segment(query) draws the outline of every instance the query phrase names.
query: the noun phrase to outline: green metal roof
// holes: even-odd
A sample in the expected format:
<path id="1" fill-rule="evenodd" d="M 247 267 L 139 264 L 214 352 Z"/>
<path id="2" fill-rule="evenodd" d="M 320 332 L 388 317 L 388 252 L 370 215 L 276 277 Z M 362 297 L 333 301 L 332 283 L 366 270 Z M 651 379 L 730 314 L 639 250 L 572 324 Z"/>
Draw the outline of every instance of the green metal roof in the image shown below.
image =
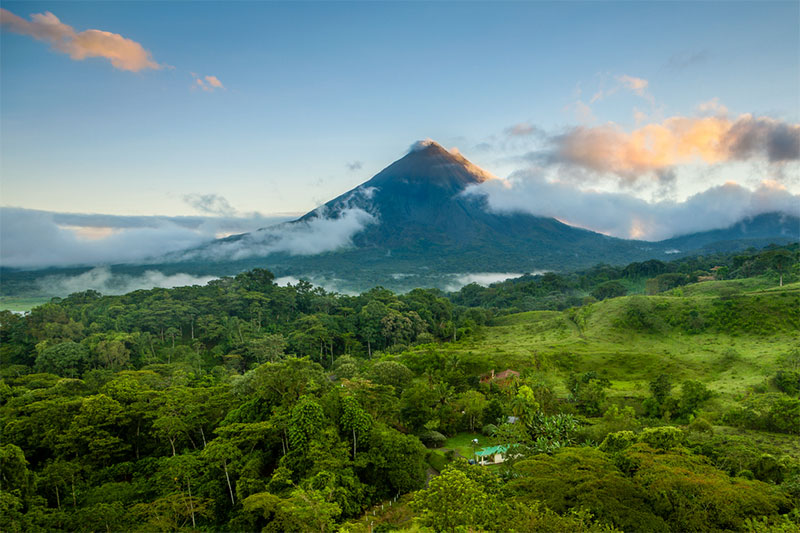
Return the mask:
<path id="1" fill-rule="evenodd" d="M 475 455 L 480 456 L 484 456 L 493 455 L 499 453 L 505 453 L 508 449 L 508 445 L 499 445 L 491 447 L 484 448 L 475 452 Z"/>

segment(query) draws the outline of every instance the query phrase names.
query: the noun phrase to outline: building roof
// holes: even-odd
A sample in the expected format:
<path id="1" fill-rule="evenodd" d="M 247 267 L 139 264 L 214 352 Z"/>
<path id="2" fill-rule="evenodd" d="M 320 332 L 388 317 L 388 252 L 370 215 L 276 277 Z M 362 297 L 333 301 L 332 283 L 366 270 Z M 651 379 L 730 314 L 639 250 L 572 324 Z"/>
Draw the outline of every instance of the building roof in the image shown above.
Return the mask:
<path id="1" fill-rule="evenodd" d="M 475 455 L 480 456 L 484 456 L 493 455 L 499 453 L 504 453 L 508 450 L 509 446 L 507 445 L 499 445 L 491 447 L 484 448 L 475 452 Z"/>
<path id="2" fill-rule="evenodd" d="M 516 371 L 509 369 L 504 370 L 504 371 L 497 373 L 493 370 L 489 373 L 484 374 L 480 376 L 481 383 L 485 383 L 491 381 L 495 381 L 501 383 L 520 376 L 520 373 Z"/>
<path id="3" fill-rule="evenodd" d="M 520 373 L 516 371 L 509 369 L 506 370 L 496 374 L 494 378 L 496 380 L 504 380 L 509 378 L 513 376 L 514 377 L 519 377 Z"/>

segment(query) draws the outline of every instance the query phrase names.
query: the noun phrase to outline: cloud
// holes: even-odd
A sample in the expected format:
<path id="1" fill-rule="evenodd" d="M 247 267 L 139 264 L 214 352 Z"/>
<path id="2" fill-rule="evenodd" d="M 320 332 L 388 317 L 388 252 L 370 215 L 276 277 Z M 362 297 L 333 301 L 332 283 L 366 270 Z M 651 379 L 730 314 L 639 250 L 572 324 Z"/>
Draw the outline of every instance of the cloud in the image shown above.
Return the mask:
<path id="1" fill-rule="evenodd" d="M 715 97 L 705 102 L 701 102 L 696 108 L 701 115 L 726 116 L 728 113 L 728 109 L 720 101 L 718 97 Z"/>
<path id="2" fill-rule="evenodd" d="M 534 135 L 541 135 L 543 131 L 531 124 L 527 122 L 522 122 L 508 127 L 505 131 L 506 135 L 514 137 L 524 137 Z"/>
<path id="3" fill-rule="evenodd" d="M 256 213 L 238 217 L 176 217 L 99 215 L 59 213 L 8 207 L 1 207 L 0 212 L 0 264 L 7 267 L 34 268 L 53 266 L 65 266 L 139 263 L 173 252 L 195 247 L 221 237 L 251 231 L 285 221 L 293 216 L 267 217 Z"/>
<path id="4" fill-rule="evenodd" d="M 201 76 L 193 72 L 190 72 L 194 80 L 192 87 L 196 89 L 201 89 L 207 92 L 213 92 L 217 89 L 225 89 L 221 81 L 215 76 L 208 75 L 204 76 Z"/>
<path id="5" fill-rule="evenodd" d="M 484 272 L 477 272 L 475 273 L 449 274 L 442 276 L 446 278 L 444 290 L 451 292 L 457 291 L 468 284 L 475 283 L 481 286 L 487 287 L 492 284 L 501 282 L 510 279 L 518 278 L 524 275 L 523 273 L 506 273 Z M 547 271 L 537 271 L 532 274 L 537 275 L 545 273 Z"/>
<path id="6" fill-rule="evenodd" d="M 600 87 L 593 95 L 588 103 L 593 104 L 613 95 L 624 89 L 632 92 L 638 96 L 644 98 L 652 104 L 654 104 L 654 98 L 646 92 L 649 85 L 649 81 L 645 79 L 628 75 L 618 75 L 613 77 L 613 82 L 611 82 L 610 87 L 606 88 L 608 81 L 608 74 L 599 74 L 600 81 L 599 82 Z M 588 108 L 586 104 L 579 100 L 577 102 Z M 586 113 L 587 109 L 582 112 Z"/>
<path id="7" fill-rule="evenodd" d="M 649 123 L 628 133 L 614 123 L 593 127 L 576 126 L 563 134 L 550 137 L 550 148 L 544 152 L 529 154 L 531 158 L 547 164 L 584 169 L 597 173 L 615 175 L 623 185 L 632 185 L 643 177 L 654 175 L 660 180 L 669 175 L 673 166 L 697 162 L 713 164 L 735 160 L 764 159 L 771 163 L 797 160 L 800 155 L 800 124 L 790 124 L 775 119 L 744 114 L 733 121 L 724 116 L 696 117 L 671 117 L 660 123 Z"/>
<path id="8" fill-rule="evenodd" d="M 769 212 L 781 212 L 800 217 L 800 197 L 774 181 L 763 181 L 754 191 L 731 182 L 707 189 L 680 202 L 666 200 L 649 202 L 629 194 L 582 190 L 569 183 L 547 180 L 541 173 L 529 170 L 516 172 L 507 180 L 494 180 L 469 188 L 467 194 L 485 195 L 488 209 L 495 212 L 520 212 L 556 218 L 566 223 L 618 237 L 651 240 L 660 240 L 683 234 L 728 227 L 741 219 Z"/>
<path id="9" fill-rule="evenodd" d="M 163 67 L 153 60 L 151 54 L 138 43 L 115 33 L 93 29 L 77 32 L 70 26 L 63 23 L 51 12 L 31 15 L 30 22 L 0 7 L 0 25 L 9 31 L 30 36 L 38 40 L 50 43 L 54 50 L 68 54 L 73 60 L 82 60 L 92 57 L 101 57 L 109 60 L 116 69 L 136 72 L 147 69 L 159 69 Z"/>
<path id="10" fill-rule="evenodd" d="M 428 147 L 438 143 L 429 138 L 417 141 L 410 146 L 409 152 L 414 152 L 423 150 Z"/>
<path id="11" fill-rule="evenodd" d="M 346 163 L 346 167 L 351 171 L 357 171 L 363 168 L 363 163 L 360 161 L 354 161 L 352 162 Z"/>
<path id="12" fill-rule="evenodd" d="M 116 274 L 108 267 L 99 267 L 74 276 L 47 276 L 36 281 L 42 293 L 54 296 L 66 296 L 73 293 L 89 290 L 95 290 L 103 294 L 125 294 L 139 289 L 168 288 L 196 285 L 204 285 L 218 277 L 209 275 L 205 276 L 195 276 L 184 273 L 166 275 L 156 270 L 149 270 L 138 276 L 123 274 Z"/>
<path id="13" fill-rule="evenodd" d="M 223 88 L 224 88 L 222 83 L 221 82 L 216 76 L 208 75 L 204 77 L 206 83 L 211 87 L 216 89 Z"/>
<path id="14" fill-rule="evenodd" d="M 185 202 L 199 212 L 205 214 L 230 217 L 235 215 L 236 211 L 224 197 L 216 194 L 190 194 L 183 197 Z"/>
<path id="15" fill-rule="evenodd" d="M 340 210 L 335 217 L 328 216 L 324 207 L 317 210 L 316 215 L 309 218 L 258 230 L 240 237 L 218 242 L 204 248 L 173 256 L 176 261 L 199 258 L 215 260 L 236 260 L 251 257 L 261 257 L 276 253 L 286 253 L 292 255 L 314 255 L 352 246 L 352 238 L 368 226 L 377 222 L 377 217 L 361 208 L 351 207 Z"/>
<path id="16" fill-rule="evenodd" d="M 636 94 L 640 96 L 644 96 L 646 90 L 650 82 L 644 79 L 626 75 L 616 76 L 617 81 L 619 81 L 622 85 L 624 87 L 630 90 Z"/>

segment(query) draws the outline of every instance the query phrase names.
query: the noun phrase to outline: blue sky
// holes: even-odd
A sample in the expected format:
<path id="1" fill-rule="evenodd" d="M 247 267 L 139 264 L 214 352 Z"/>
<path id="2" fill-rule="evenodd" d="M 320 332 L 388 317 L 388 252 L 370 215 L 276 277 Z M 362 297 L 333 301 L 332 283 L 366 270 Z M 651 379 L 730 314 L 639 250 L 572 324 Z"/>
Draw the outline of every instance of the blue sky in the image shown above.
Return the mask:
<path id="1" fill-rule="evenodd" d="M 724 117 L 724 128 L 748 114 L 759 128 L 795 128 L 800 112 L 798 2 L 520 3 L 425 3 L 3 2 L 3 9 L 22 19 L 49 12 L 78 33 L 95 28 L 137 42 L 160 68 L 120 68 L 103 56 L 82 59 L 5 22 L 0 40 L 1 205 L 48 211 L 166 216 L 204 214 L 188 195 L 217 195 L 227 200 L 228 214 L 305 212 L 367 179 L 397 158 L 417 139 L 431 137 L 501 177 L 537 172 L 580 190 L 627 194 L 650 201 L 677 201 L 731 181 L 754 190 L 765 180 L 796 195 L 800 190 L 794 156 L 774 161 L 755 155 L 675 155 L 654 166 L 581 160 L 578 174 L 561 166 L 544 168 L 539 157 L 561 136 L 610 124 L 625 135 L 648 124 L 663 125 L 668 118 Z M 222 86 L 211 87 L 205 76 L 214 76 Z M 671 172 L 669 184 L 662 180 L 665 167 Z"/>

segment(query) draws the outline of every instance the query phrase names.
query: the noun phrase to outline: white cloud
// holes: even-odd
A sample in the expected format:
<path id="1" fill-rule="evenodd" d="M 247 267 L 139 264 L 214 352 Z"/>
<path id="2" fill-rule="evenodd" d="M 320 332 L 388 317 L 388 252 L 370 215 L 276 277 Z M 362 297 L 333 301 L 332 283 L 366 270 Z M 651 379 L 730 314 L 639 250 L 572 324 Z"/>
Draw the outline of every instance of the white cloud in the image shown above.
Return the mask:
<path id="1" fill-rule="evenodd" d="M 744 218 L 768 212 L 781 212 L 800 217 L 800 195 L 793 194 L 775 181 L 764 181 L 753 191 L 734 183 L 712 187 L 681 202 L 665 200 L 650 202 L 626 193 L 583 190 L 567 183 L 547 180 L 542 174 L 534 171 L 519 171 L 506 180 L 492 180 L 471 188 L 465 193 L 485 195 L 490 210 L 497 212 L 523 212 L 535 215 L 556 218 L 566 223 L 618 237 L 651 240 L 659 240 L 695 232 L 728 227 Z"/>
<path id="2" fill-rule="evenodd" d="M 168 288 L 196 285 L 205 285 L 217 276 L 198 276 L 182 273 L 168 275 L 156 270 L 149 270 L 138 276 L 112 273 L 111 269 L 107 267 L 98 267 L 78 275 L 72 276 L 49 276 L 36 281 L 40 288 L 45 294 L 64 296 L 77 292 L 88 290 L 95 290 L 103 294 L 125 294 L 139 289 Z"/>
<path id="3" fill-rule="evenodd" d="M 199 212 L 204 214 L 230 217 L 236 215 L 236 209 L 228 202 L 226 198 L 216 194 L 190 194 L 183 197 L 184 201 Z"/>
<path id="4" fill-rule="evenodd" d="M 293 218 L 289 216 L 267 217 L 256 213 L 238 217 L 173 217 L 96 215 L 61 213 L 6 207 L 0 209 L 0 265 L 11 267 L 30 268 L 52 266 L 93 265 L 141 262 L 151 258 L 197 246 L 219 237 L 251 231 Z"/>
<path id="5" fill-rule="evenodd" d="M 291 255 L 313 255 L 349 247 L 352 243 L 352 238 L 367 226 L 377 222 L 377 218 L 363 209 L 353 207 L 344 209 L 334 218 L 326 216 L 324 209 L 318 210 L 317 216 L 304 220 L 282 224 L 253 232 L 236 239 L 218 242 L 202 249 L 177 256 L 177 260 L 200 258 L 215 260 L 236 260 L 245 258 L 266 256 L 273 253 L 287 253 Z"/>

